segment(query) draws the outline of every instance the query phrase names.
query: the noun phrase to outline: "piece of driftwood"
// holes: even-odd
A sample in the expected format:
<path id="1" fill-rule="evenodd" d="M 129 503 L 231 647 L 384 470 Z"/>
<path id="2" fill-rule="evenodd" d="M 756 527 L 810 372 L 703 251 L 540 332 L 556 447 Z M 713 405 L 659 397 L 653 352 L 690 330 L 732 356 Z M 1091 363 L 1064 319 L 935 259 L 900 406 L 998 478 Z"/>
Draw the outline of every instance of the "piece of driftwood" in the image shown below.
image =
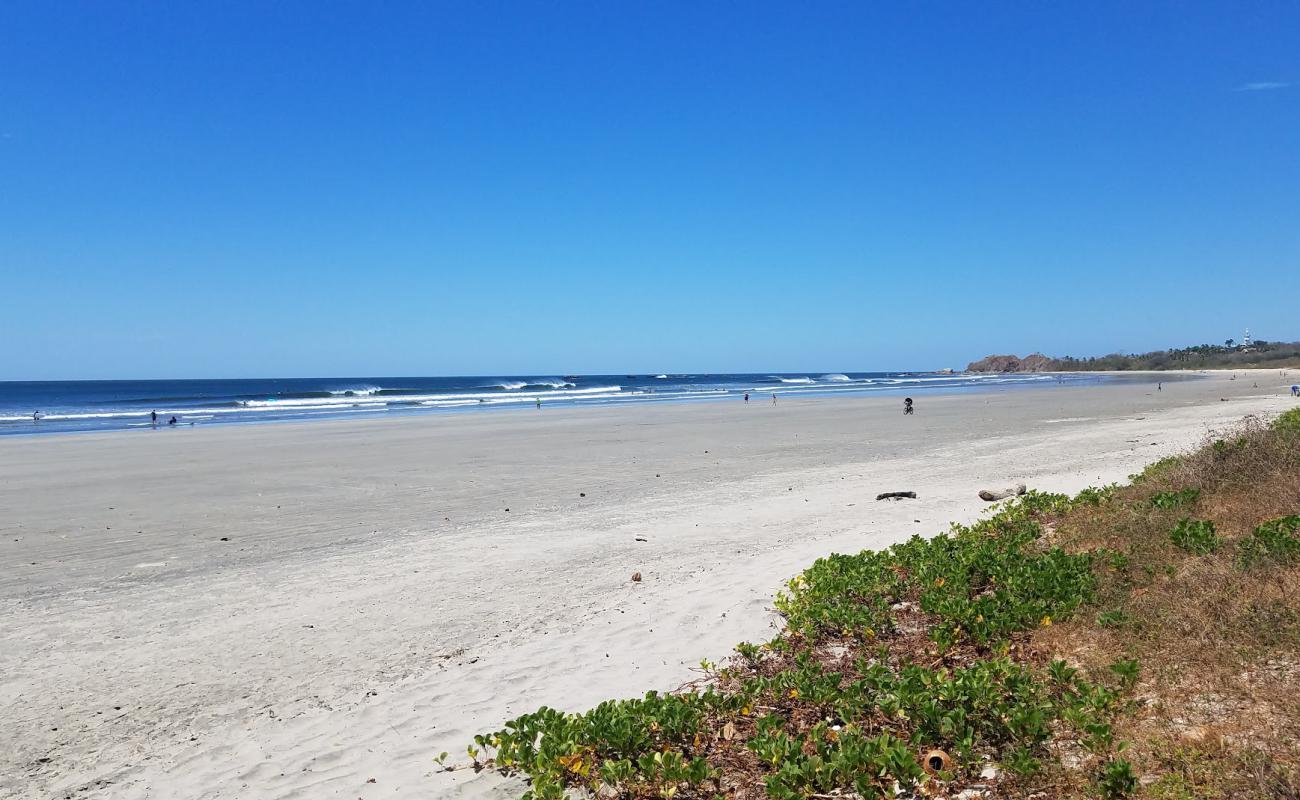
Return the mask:
<path id="1" fill-rule="evenodd" d="M 994 490 L 984 489 L 979 492 L 979 497 L 983 500 L 991 502 L 994 501 L 1025 494 L 1027 490 L 1025 484 L 1018 484 L 1003 490 Z"/>
<path id="2" fill-rule="evenodd" d="M 895 492 L 887 492 L 877 495 L 876 500 L 897 499 L 909 498 L 910 499 L 916 499 L 916 493 L 913 491 L 899 491 Z"/>

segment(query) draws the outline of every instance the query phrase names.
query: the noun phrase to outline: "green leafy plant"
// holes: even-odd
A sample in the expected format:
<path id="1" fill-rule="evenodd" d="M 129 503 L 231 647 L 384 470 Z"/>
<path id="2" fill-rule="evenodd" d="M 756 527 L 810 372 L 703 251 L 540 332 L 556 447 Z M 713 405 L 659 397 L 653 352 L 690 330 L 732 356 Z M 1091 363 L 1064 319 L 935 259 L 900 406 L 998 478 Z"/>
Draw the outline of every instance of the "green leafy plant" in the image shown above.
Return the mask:
<path id="1" fill-rule="evenodd" d="M 1295 408 L 1281 414 L 1273 423 L 1274 429 L 1284 434 L 1293 435 L 1300 435 L 1300 408 Z"/>
<path id="2" fill-rule="evenodd" d="M 1118 489 L 1118 485 L 1113 483 L 1100 487 L 1089 487 L 1082 490 L 1071 500 L 1072 505 L 1081 505 L 1099 506 L 1104 502 L 1110 499 Z"/>
<path id="3" fill-rule="evenodd" d="M 1137 659 L 1122 659 L 1110 665 L 1109 669 L 1119 677 L 1122 685 L 1126 690 L 1132 688 L 1136 683 L 1140 670 L 1140 666 Z"/>
<path id="4" fill-rule="evenodd" d="M 739 764 L 752 765 L 771 799 L 788 800 L 850 792 L 865 798 L 887 797 L 930 780 L 919 754 L 938 748 L 952 756 L 935 780 L 970 780 L 988 760 L 1001 763 L 1016 776 L 1038 773 L 1048 740 L 1065 730 L 1098 755 L 1109 755 L 1115 746 L 1110 719 L 1123 708 L 1122 692 L 1132 685 L 1121 670 L 1119 690 L 1088 680 L 1081 671 L 1057 660 L 1046 667 L 1012 658 L 1013 644 L 1034 630 L 1066 618 L 1094 598 L 1099 557 L 1043 546 L 1041 519 L 1066 512 L 1076 501 L 1062 495 L 1032 493 L 1000 506 L 990 517 L 927 540 L 917 537 L 880 552 L 827 556 L 787 583 L 775 602 L 786 621 L 785 629 L 766 644 L 741 643 L 727 668 L 705 662 L 706 687 L 604 703 L 579 715 L 543 708 L 508 722 L 502 730 L 476 737 L 470 754 L 476 765 L 528 776 L 530 800 L 553 800 L 571 788 L 618 798 L 708 798 L 726 792 L 719 775 Z"/>
<path id="5" fill-rule="evenodd" d="M 1175 526 L 1171 534 L 1171 541 L 1180 548 L 1195 555 L 1206 555 L 1213 552 L 1218 548 L 1220 541 L 1216 533 L 1214 522 L 1207 520 L 1193 520 L 1189 518 L 1182 518 Z"/>
<path id="6" fill-rule="evenodd" d="M 1106 762 L 1102 769 L 1098 782 L 1098 787 L 1103 797 L 1107 800 L 1118 800 L 1131 796 L 1136 790 L 1138 786 L 1138 780 L 1131 763 L 1122 758 L 1115 758 Z"/>
<path id="7" fill-rule="evenodd" d="M 1117 628 L 1122 626 L 1128 621 L 1128 617 L 1123 610 L 1115 609 L 1098 614 L 1097 619 L 1097 623 L 1101 626 L 1107 628 Z"/>
<path id="8" fill-rule="evenodd" d="M 1237 543 L 1237 564 L 1244 569 L 1248 569 L 1267 562 L 1283 565 L 1288 565 L 1300 562 L 1300 515 L 1293 515 L 1267 521 L 1256 527 L 1251 534 Z"/>
<path id="9" fill-rule="evenodd" d="M 1196 503 L 1199 499 L 1201 492 L 1199 488 L 1187 488 L 1183 490 L 1158 492 L 1151 497 L 1150 503 L 1154 508 L 1165 510 Z"/>

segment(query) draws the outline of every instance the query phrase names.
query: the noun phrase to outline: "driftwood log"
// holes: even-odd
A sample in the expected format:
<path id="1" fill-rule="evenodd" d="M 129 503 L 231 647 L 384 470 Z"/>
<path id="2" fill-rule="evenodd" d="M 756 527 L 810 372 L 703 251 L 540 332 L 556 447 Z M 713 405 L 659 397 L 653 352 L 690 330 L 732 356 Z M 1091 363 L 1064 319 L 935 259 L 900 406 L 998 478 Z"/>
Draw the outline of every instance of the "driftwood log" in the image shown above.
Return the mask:
<path id="1" fill-rule="evenodd" d="M 1004 499 L 1025 494 L 1027 490 L 1025 484 L 1021 483 L 1007 488 L 1003 490 L 994 490 L 984 489 L 979 492 L 979 497 L 983 500 L 990 502 Z"/>
<path id="2" fill-rule="evenodd" d="M 916 493 L 913 491 L 898 491 L 896 492 L 887 492 L 877 495 L 876 500 L 897 499 L 901 499 L 905 498 L 912 499 L 916 499 Z"/>

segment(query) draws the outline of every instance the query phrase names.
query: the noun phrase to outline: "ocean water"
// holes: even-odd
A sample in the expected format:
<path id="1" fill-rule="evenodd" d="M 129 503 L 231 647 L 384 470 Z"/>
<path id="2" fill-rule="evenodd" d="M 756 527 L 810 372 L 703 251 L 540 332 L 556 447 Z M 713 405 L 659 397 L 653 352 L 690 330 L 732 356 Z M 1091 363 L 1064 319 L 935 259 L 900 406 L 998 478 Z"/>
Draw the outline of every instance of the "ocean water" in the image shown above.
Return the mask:
<path id="1" fill-rule="evenodd" d="M 762 374 L 689 374 L 471 377 L 403 377 L 26 382 L 0 382 L 0 435 L 33 434 L 79 431 L 152 429 L 151 412 L 158 412 L 157 427 L 165 428 L 174 416 L 180 426 L 319 419 L 362 416 L 441 413 L 534 408 L 540 399 L 543 407 L 608 405 L 631 403 L 741 400 L 748 391 L 752 402 L 771 402 L 771 396 L 889 394 L 922 396 L 929 393 L 1001 390 L 1063 383 L 1077 385 L 1106 380 L 1094 375 L 1065 374 L 977 375 L 921 373 L 814 373 Z"/>

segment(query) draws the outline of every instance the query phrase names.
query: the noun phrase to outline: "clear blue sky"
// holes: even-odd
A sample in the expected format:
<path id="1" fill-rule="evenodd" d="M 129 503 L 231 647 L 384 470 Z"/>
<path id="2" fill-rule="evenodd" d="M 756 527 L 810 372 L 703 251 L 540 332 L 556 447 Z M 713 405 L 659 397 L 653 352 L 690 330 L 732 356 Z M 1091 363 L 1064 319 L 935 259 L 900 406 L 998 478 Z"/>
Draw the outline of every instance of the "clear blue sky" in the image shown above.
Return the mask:
<path id="1" fill-rule="evenodd" d="M 957 366 L 993 351 L 1085 355 L 1238 338 L 1246 325 L 1263 338 L 1300 340 L 1300 3 L 873 3 L 389 2 L 51 3 L 14 0 L 0 5 L 0 379 L 882 369 Z"/>

